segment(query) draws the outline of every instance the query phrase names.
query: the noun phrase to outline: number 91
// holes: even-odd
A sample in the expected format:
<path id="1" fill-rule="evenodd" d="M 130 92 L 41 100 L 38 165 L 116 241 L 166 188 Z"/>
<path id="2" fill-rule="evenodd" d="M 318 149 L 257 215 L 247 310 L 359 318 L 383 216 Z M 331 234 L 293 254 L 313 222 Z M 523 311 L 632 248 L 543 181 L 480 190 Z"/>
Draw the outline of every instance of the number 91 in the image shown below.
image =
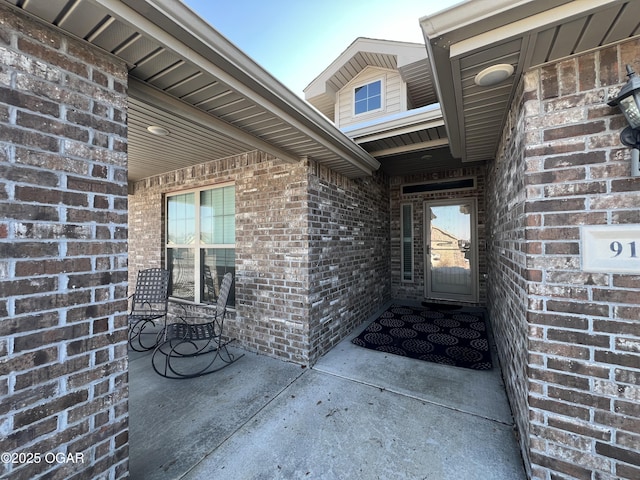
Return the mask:
<path id="1" fill-rule="evenodd" d="M 624 251 L 624 245 L 619 241 L 614 241 L 610 243 L 610 250 L 614 253 L 613 257 L 617 257 L 621 255 Z M 629 258 L 637 258 L 636 249 L 636 242 L 629 242 Z"/>

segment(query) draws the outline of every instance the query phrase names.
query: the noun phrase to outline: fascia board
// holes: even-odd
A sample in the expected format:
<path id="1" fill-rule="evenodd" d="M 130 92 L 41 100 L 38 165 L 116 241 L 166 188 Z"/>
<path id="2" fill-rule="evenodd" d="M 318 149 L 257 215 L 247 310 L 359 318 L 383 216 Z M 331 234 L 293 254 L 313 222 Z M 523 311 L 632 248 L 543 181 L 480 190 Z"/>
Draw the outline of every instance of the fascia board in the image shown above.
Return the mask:
<path id="1" fill-rule="evenodd" d="M 541 11 L 553 8 L 564 3 L 582 3 L 571 0 L 467 0 L 442 11 L 420 18 L 420 24 L 425 36 L 431 39 L 440 38 L 442 45 L 454 43 L 468 37 L 475 36 L 505 24 L 511 23 Z M 606 2 L 610 0 L 602 0 Z"/>
<path id="2" fill-rule="evenodd" d="M 443 138 L 441 139 L 433 140 L 396 147 L 389 148 L 370 152 L 374 157 L 379 158 L 423 150 L 445 147 L 448 145 L 448 138 Z"/>
<path id="3" fill-rule="evenodd" d="M 461 134 L 458 124 L 459 124 L 458 111 L 453 77 L 448 49 L 432 45 L 427 37 L 426 44 L 434 85 L 437 95 L 440 100 L 440 106 L 446 129 L 449 140 L 449 146 L 451 154 L 455 158 L 461 158 L 463 153 Z"/>
<path id="4" fill-rule="evenodd" d="M 435 127 L 442 126 L 444 123 L 439 105 L 433 105 L 415 112 L 411 110 L 391 117 L 386 117 L 363 124 L 355 125 L 342 129 L 343 132 L 351 138 L 360 141 L 372 141 L 381 138 L 385 138 L 391 135 L 397 135 Z"/>
<path id="5" fill-rule="evenodd" d="M 509 39 L 526 35 L 534 31 L 543 29 L 555 24 L 563 23 L 574 17 L 581 15 L 586 11 L 604 7 L 610 4 L 619 2 L 619 0 L 582 0 L 578 2 L 573 2 L 552 8 L 532 16 L 528 16 L 475 36 L 453 43 L 450 48 L 450 57 L 455 58 L 488 46 L 501 43 Z"/>

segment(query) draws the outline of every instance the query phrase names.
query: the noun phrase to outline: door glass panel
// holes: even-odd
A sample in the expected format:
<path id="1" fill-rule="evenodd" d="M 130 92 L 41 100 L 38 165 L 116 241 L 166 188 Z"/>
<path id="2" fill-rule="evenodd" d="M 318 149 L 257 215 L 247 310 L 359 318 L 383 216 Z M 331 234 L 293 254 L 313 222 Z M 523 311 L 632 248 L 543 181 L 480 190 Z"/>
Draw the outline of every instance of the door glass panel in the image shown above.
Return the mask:
<path id="1" fill-rule="evenodd" d="M 449 295 L 469 295 L 473 294 L 472 285 L 471 256 L 471 207 L 467 204 L 430 206 L 430 229 L 429 234 L 430 242 L 429 267 L 430 293 L 435 295 L 442 294 L 445 298 Z"/>

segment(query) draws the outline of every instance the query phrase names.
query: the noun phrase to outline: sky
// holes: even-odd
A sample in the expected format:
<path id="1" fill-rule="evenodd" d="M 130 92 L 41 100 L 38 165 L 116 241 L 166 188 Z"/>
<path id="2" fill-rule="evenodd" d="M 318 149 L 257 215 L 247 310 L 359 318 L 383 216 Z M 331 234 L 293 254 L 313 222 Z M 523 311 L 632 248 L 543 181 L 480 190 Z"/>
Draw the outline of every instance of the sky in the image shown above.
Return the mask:
<path id="1" fill-rule="evenodd" d="M 424 43 L 419 18 L 438 12 L 460 2 L 459 0 L 199 0 L 181 0 L 263 68 L 296 94 L 303 97 L 303 89 L 310 83 L 358 37 Z"/>

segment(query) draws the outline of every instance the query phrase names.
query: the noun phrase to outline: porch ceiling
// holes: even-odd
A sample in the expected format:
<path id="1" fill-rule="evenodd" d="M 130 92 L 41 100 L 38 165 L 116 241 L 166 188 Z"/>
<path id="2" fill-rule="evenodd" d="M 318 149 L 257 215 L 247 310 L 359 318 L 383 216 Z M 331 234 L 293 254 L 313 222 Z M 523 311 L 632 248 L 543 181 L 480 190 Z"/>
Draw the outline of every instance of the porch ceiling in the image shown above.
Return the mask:
<path id="1" fill-rule="evenodd" d="M 634 0 L 497 0 L 490 2 L 470 0 L 420 21 L 425 37 L 434 79 L 443 111 L 453 156 L 467 162 L 482 161 L 494 158 L 510 105 L 522 73 L 532 67 L 623 40 L 640 34 L 640 1 Z M 474 77 L 487 66 L 506 63 L 512 65 L 516 73 L 494 87 L 479 87 L 474 82 Z"/>
<path id="2" fill-rule="evenodd" d="M 436 147 L 425 150 L 417 150 L 400 154 L 395 154 L 379 158 L 381 165 L 381 169 L 390 176 L 408 176 L 463 167 L 467 167 L 484 164 L 484 162 L 473 162 L 463 164 L 461 160 L 452 157 L 449 147 L 446 144 L 442 147 Z"/>
<path id="3" fill-rule="evenodd" d="M 129 129 L 129 181 L 133 182 L 146 177 L 260 148 L 290 163 L 308 157 L 350 177 L 370 175 L 380 164 L 363 149 L 353 143 L 330 122 L 261 68 L 182 3 L 173 0 L 3 0 L 125 61 L 129 68 L 130 83 L 128 119 Z M 147 131 L 148 125 L 158 125 L 170 131 L 169 136 L 157 137 Z"/>
<path id="4" fill-rule="evenodd" d="M 460 164 L 460 162 L 453 162 L 448 150 L 448 140 L 441 110 L 439 104 L 434 104 L 411 110 L 342 129 L 346 134 L 373 156 L 381 162 L 383 170 L 392 175 L 404 175 L 417 173 L 435 168 L 450 167 Z M 446 156 L 443 151 L 447 152 Z"/>

